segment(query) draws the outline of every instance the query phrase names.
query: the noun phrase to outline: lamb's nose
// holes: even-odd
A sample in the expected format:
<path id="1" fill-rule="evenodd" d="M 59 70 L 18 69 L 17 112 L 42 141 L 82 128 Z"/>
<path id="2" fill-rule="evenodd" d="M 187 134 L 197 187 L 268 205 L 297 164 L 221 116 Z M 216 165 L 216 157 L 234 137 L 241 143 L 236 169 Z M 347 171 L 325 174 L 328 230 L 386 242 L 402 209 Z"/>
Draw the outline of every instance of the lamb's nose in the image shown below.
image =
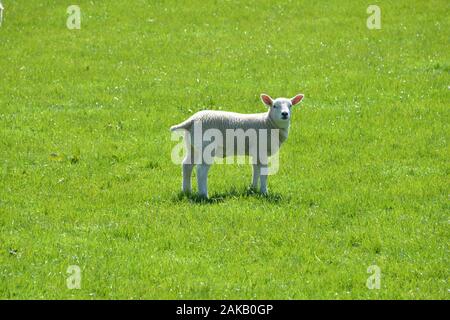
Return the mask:
<path id="1" fill-rule="evenodd" d="M 283 112 L 281 113 L 283 117 L 287 117 L 288 116 L 288 112 Z"/>

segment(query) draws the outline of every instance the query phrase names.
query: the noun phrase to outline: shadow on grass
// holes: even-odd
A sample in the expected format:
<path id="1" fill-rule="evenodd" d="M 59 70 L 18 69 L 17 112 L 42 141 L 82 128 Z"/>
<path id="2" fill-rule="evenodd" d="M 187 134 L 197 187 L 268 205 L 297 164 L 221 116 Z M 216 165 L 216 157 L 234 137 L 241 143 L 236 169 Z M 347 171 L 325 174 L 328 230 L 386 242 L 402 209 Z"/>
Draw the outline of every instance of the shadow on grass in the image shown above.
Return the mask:
<path id="1" fill-rule="evenodd" d="M 288 200 L 279 193 L 270 193 L 267 195 L 262 194 L 251 188 L 239 189 L 233 188 L 228 191 L 220 193 L 216 193 L 212 194 L 209 198 L 202 197 L 196 193 L 186 193 L 180 192 L 174 197 L 174 202 L 180 202 L 186 200 L 193 203 L 206 204 L 212 204 L 224 202 L 225 200 L 230 199 L 249 198 L 251 197 L 263 200 L 272 203 L 277 203 Z"/>

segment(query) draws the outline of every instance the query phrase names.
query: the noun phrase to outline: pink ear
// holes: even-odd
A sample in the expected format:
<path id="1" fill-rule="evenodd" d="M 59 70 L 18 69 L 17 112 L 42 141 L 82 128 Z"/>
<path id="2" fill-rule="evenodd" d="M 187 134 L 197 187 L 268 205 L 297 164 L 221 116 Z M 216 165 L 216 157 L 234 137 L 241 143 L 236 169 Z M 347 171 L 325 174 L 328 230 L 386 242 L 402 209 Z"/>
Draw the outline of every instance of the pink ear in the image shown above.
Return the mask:
<path id="1" fill-rule="evenodd" d="M 293 105 L 295 105 L 299 103 L 304 97 L 304 95 L 303 94 L 299 94 L 297 95 L 291 99 L 292 106 Z"/>
<path id="2" fill-rule="evenodd" d="M 261 94 L 261 99 L 265 105 L 270 106 L 272 106 L 273 102 L 272 98 L 269 96 L 265 94 Z"/>

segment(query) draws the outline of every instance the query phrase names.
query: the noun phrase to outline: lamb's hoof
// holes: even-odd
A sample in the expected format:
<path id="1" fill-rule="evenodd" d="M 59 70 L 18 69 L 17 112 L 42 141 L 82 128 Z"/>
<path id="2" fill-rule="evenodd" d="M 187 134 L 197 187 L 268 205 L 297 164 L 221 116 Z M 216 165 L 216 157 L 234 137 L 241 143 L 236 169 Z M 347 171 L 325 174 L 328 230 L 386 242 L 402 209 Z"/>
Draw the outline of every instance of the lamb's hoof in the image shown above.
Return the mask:
<path id="1" fill-rule="evenodd" d="M 203 193 L 198 193 L 198 198 L 202 200 L 208 200 L 208 194 L 206 193 L 207 194 Z"/>

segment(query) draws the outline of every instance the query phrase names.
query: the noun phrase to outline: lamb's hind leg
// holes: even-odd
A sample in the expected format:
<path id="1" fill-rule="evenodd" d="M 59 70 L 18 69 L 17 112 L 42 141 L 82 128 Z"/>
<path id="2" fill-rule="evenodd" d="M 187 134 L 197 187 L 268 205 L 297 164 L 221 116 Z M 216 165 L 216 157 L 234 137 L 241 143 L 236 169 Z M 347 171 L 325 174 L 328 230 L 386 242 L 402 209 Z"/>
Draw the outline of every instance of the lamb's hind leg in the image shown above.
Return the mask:
<path id="1" fill-rule="evenodd" d="M 210 165 L 202 163 L 203 164 L 197 164 L 197 177 L 198 191 L 200 196 L 208 198 L 207 183 L 207 178 Z"/>
<path id="2" fill-rule="evenodd" d="M 189 146 L 187 146 L 188 150 L 187 154 L 182 163 L 182 172 L 183 176 L 182 187 L 182 191 L 186 193 L 191 193 L 192 191 L 192 186 L 191 182 L 192 172 L 194 165 L 194 150 Z"/>
<path id="3" fill-rule="evenodd" d="M 182 185 L 182 191 L 186 193 L 191 193 L 192 190 L 191 183 L 192 169 L 193 171 L 194 164 L 190 163 L 190 161 L 187 161 L 186 158 L 183 160 L 182 169 L 183 178 Z"/>

